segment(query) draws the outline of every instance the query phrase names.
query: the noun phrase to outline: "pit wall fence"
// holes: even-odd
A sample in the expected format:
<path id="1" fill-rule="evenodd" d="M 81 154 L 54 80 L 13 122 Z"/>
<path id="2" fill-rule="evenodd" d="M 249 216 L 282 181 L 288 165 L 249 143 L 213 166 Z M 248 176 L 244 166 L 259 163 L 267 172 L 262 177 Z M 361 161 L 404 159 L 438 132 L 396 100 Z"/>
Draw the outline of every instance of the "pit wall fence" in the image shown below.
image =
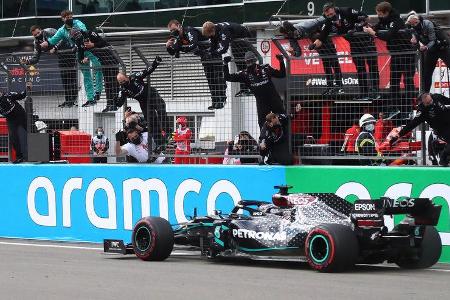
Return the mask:
<path id="1" fill-rule="evenodd" d="M 380 167 L 274 166 L 188 166 L 90 165 L 40 165 L 25 164 L 17 166 L 0 165 L 0 188 L 3 192 L 0 203 L 0 237 L 80 242 L 101 242 L 105 238 L 123 239 L 129 243 L 133 224 L 142 216 L 151 215 L 166 218 L 173 224 L 187 221 L 193 214 L 196 207 L 198 215 L 212 214 L 217 209 L 227 214 L 240 199 L 255 199 L 270 201 L 276 185 L 287 184 L 295 187 L 290 192 L 325 192 L 334 193 L 350 201 L 358 199 L 376 199 L 383 196 L 397 199 L 403 197 L 429 197 L 443 207 L 437 228 L 441 235 L 443 246 L 441 261 L 450 263 L 450 169 L 409 167 L 387 168 Z M 386 223 L 388 227 L 400 222 L 403 216 L 395 216 L 393 220 L 387 216 Z"/>

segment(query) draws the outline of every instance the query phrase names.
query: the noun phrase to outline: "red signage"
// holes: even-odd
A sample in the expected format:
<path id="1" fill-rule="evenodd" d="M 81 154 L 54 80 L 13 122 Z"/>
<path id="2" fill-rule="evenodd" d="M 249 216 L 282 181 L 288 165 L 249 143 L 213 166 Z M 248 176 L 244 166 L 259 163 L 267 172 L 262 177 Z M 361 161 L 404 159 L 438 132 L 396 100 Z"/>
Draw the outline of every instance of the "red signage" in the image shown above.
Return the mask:
<path id="1" fill-rule="evenodd" d="M 297 41 L 302 50 L 302 57 L 291 59 L 291 75 L 323 75 L 325 74 L 322 62 L 317 51 L 308 49 L 308 46 L 312 43 L 310 39 L 302 39 Z M 356 68 L 353 62 L 350 52 L 350 46 L 348 41 L 342 37 L 333 37 L 332 40 L 336 48 L 341 69 L 343 74 L 356 74 Z M 380 88 L 389 88 L 390 72 L 390 57 L 384 41 L 376 39 L 375 42 L 378 54 L 378 64 L 380 76 Z M 272 41 L 271 62 L 273 67 L 279 67 L 279 63 L 275 56 L 281 53 Z M 281 40 L 280 43 L 284 49 L 289 49 L 289 40 Z M 416 72 L 415 80 L 415 84 L 418 85 L 418 75 Z M 403 88 L 403 82 L 401 86 Z"/>

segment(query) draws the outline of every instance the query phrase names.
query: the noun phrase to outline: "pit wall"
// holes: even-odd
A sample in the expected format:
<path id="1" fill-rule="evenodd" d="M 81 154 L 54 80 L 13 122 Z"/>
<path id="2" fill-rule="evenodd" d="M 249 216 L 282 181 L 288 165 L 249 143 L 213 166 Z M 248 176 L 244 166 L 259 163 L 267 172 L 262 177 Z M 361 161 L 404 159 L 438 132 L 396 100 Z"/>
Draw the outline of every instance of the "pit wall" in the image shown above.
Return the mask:
<path id="1" fill-rule="evenodd" d="M 241 199 L 250 199 L 270 201 L 274 185 L 287 184 L 294 186 L 293 192 L 330 192 L 352 201 L 358 198 L 373 199 L 385 196 L 393 198 L 406 197 L 430 197 L 443 208 L 438 226 L 444 246 L 441 261 L 450 263 L 450 219 L 449 214 L 450 192 L 450 169 L 438 168 L 319 167 L 296 166 L 292 167 L 227 166 L 188 166 L 92 165 L 0 165 L 0 189 L 3 194 L 0 201 L 0 237 L 100 242 L 105 238 L 122 239 L 129 243 L 133 224 L 143 215 L 152 215 L 167 218 L 173 224 L 185 221 L 194 214 L 195 207 L 199 216 L 212 213 L 215 209 L 229 212 L 235 203 Z M 394 220 L 387 218 L 386 223 L 389 227 L 402 218 L 397 215 Z"/>

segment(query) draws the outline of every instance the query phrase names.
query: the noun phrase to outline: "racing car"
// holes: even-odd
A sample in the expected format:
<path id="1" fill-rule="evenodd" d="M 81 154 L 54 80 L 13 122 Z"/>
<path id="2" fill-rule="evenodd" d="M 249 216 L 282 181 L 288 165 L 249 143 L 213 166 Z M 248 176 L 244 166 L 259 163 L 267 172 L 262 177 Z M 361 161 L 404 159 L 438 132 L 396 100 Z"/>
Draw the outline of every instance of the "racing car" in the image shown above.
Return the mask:
<path id="1" fill-rule="evenodd" d="M 440 236 L 436 228 L 442 207 L 434 204 L 429 198 L 402 198 L 398 199 L 382 198 L 374 200 L 357 200 L 353 204 L 335 194 L 325 193 L 289 193 L 290 186 L 275 186 L 279 191 L 272 196 L 272 202 L 253 200 L 240 200 L 228 215 L 216 210 L 213 215 L 198 217 L 195 212 L 190 221 L 182 224 L 172 225 L 165 219 L 158 217 L 144 217 L 135 224 L 130 243 L 125 244 L 123 240 L 104 239 L 104 251 L 112 253 L 133 254 L 144 261 L 160 261 L 168 259 L 175 246 L 199 251 L 201 255 L 209 258 L 228 257 L 245 257 L 254 259 L 307 261 L 311 268 L 323 272 L 338 272 L 350 269 L 356 264 L 375 264 L 385 262 L 394 263 L 403 268 L 427 268 L 435 264 L 440 257 L 442 248 Z M 397 214 L 406 214 L 405 218 L 390 231 L 385 225 L 384 216 Z"/>

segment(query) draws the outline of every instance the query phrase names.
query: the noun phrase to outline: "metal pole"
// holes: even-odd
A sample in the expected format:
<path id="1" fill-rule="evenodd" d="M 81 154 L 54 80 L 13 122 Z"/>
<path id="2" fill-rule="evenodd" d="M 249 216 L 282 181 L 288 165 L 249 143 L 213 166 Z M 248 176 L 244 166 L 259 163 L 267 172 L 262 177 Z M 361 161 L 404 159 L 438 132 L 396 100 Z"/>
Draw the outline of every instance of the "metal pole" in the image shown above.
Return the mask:
<path id="1" fill-rule="evenodd" d="M 147 121 L 148 149 L 148 163 L 150 160 L 152 154 L 153 156 L 153 136 L 150 132 L 150 106 L 153 101 L 150 88 L 150 75 L 148 75 L 147 78 L 147 93 L 146 106 L 145 106 L 147 118 L 146 123 Z M 152 65 L 151 64 L 147 58 L 145 56 L 140 49 L 133 47 L 133 48 L 138 55 L 142 60 L 148 69 L 148 67 Z"/>
<path id="2" fill-rule="evenodd" d="M 430 11 L 430 0 L 425 0 L 425 11 L 426 15 L 429 15 Z"/>
<path id="3" fill-rule="evenodd" d="M 422 149 L 421 153 L 422 165 L 425 166 L 426 164 L 426 155 L 427 147 L 425 129 L 426 131 L 426 124 L 422 123 L 420 129 L 421 127 L 421 141 Z M 424 53 L 420 51 L 419 58 L 420 61 L 419 66 L 419 77 L 420 79 L 419 92 L 422 93 L 424 89 L 424 79 L 422 75 L 423 75 L 424 63 Z"/>
<path id="4" fill-rule="evenodd" d="M 12 77 L 10 72 L 7 66 L 4 62 L 1 62 L 0 65 L 3 70 L 7 75 L 7 88 L 6 92 L 8 93 L 10 92 Z M 8 161 L 12 161 L 12 148 L 9 129 L 8 127 Z"/>
<path id="5" fill-rule="evenodd" d="M 291 59 L 289 55 L 283 47 L 278 39 L 272 39 L 277 48 L 281 53 L 286 60 L 286 93 L 285 91 L 286 99 L 285 98 L 286 111 L 287 115 L 290 116 L 291 112 L 291 96 L 290 92 L 291 76 Z M 291 118 L 289 116 L 288 120 L 288 129 L 287 127 L 288 135 L 288 140 L 289 154 L 293 159 L 292 135 L 291 122 Z"/>

